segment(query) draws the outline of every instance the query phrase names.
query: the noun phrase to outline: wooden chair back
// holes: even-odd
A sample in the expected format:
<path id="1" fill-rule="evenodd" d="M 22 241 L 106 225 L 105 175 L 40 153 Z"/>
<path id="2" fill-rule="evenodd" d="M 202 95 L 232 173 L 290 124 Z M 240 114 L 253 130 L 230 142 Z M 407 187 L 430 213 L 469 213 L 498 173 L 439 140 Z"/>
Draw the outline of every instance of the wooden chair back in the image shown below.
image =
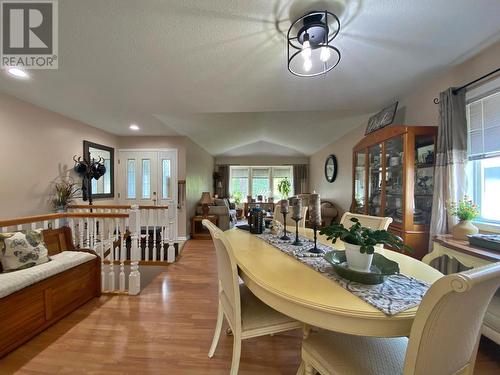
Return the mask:
<path id="1" fill-rule="evenodd" d="M 284 223 L 283 216 L 281 212 L 281 199 L 275 206 L 274 210 L 273 219 L 283 224 Z M 308 206 L 307 205 L 303 205 L 302 209 L 301 214 L 302 219 L 298 222 L 299 228 L 304 228 L 305 226 L 306 216 L 308 208 Z M 289 231 L 291 227 L 295 227 L 295 221 L 291 219 L 292 215 L 292 208 L 290 205 L 290 211 L 287 216 L 286 221 Z"/>
<path id="2" fill-rule="evenodd" d="M 72 242 L 71 233 L 71 229 L 68 227 L 62 227 L 57 229 L 47 229 L 42 232 L 45 244 L 48 250 L 48 255 L 51 256 L 59 253 L 65 251 L 74 250 L 74 246 Z"/>
<path id="3" fill-rule="evenodd" d="M 362 226 L 376 230 L 386 230 L 392 222 L 394 220 L 390 217 L 382 217 L 365 215 L 352 213 L 351 212 L 347 212 L 343 214 L 343 215 L 340 221 L 346 228 L 350 228 L 353 224 L 350 218 L 357 218 Z"/>
<path id="4" fill-rule="evenodd" d="M 232 248 L 224 233 L 218 227 L 208 220 L 204 219 L 202 223 L 210 232 L 215 247 L 217 263 L 217 269 L 219 284 L 219 299 L 231 328 L 237 332 L 241 332 L 241 305 L 238 273 L 237 264 L 234 257 Z"/>
<path id="5" fill-rule="evenodd" d="M 482 321 L 490 301 L 500 284 L 500 262 L 483 267 L 474 269 L 461 273 L 448 275 L 435 282 L 422 300 L 412 327 L 405 360 L 404 375 L 416 374 L 420 375 L 457 374 L 472 374 L 478 346 Z"/>

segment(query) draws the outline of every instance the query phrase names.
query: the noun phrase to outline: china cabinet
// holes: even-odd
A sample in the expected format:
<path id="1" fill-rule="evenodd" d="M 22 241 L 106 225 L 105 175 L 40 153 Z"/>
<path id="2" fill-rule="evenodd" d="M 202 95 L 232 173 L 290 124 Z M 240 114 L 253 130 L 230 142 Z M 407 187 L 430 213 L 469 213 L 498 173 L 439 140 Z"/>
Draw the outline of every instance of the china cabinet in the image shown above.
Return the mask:
<path id="1" fill-rule="evenodd" d="M 414 126 L 392 125 L 365 136 L 353 149 L 353 188 L 351 212 L 376 216 L 386 216 L 394 219 L 388 230 L 403 238 L 407 244 L 415 250 L 412 256 L 419 259 L 428 253 L 429 235 L 429 227 L 431 215 L 437 127 L 429 126 Z"/>

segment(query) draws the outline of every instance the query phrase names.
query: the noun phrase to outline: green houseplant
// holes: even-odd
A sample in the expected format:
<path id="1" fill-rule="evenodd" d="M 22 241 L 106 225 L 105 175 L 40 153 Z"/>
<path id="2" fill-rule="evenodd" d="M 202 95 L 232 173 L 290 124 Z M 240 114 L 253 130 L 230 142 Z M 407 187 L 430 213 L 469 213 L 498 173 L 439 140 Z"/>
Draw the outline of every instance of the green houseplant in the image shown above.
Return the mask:
<path id="1" fill-rule="evenodd" d="M 389 245 L 397 249 L 405 249 L 411 251 L 412 249 L 403 243 L 401 238 L 385 230 L 375 230 L 362 226 L 357 218 L 351 218 L 353 224 L 350 228 L 346 228 L 343 224 L 335 223 L 321 229 L 319 234 L 326 235 L 328 240 L 331 240 L 334 244 L 338 238 L 344 242 L 348 266 L 352 269 L 357 271 L 366 272 L 370 270 L 374 252 L 377 245 Z"/>
<path id="2" fill-rule="evenodd" d="M 452 228 L 452 234 L 455 239 L 462 240 L 466 240 L 468 239 L 467 235 L 477 234 L 479 230 L 476 226 L 472 224 L 472 220 L 478 217 L 480 213 L 478 205 L 473 202 L 466 194 L 463 199 L 457 202 L 449 202 L 448 207 L 449 215 L 458 217 L 459 223 Z"/>
<path id="3" fill-rule="evenodd" d="M 286 177 L 278 183 L 278 190 L 282 197 L 282 199 L 287 199 L 291 191 L 291 184 L 290 180 Z"/>
<path id="4" fill-rule="evenodd" d="M 53 193 L 51 200 L 52 205 L 56 212 L 62 212 L 66 211 L 68 205 L 74 201 L 78 197 L 80 189 L 77 184 L 73 181 L 69 179 L 65 179 L 54 184 L 54 188 Z"/>

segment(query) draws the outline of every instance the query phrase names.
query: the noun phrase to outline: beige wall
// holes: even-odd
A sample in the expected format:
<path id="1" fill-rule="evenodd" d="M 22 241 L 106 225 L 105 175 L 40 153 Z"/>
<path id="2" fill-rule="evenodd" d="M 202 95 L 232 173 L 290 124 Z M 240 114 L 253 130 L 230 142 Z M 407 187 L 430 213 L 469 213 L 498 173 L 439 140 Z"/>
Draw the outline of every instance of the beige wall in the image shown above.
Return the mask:
<path id="1" fill-rule="evenodd" d="M 83 139 L 117 148 L 117 137 L 77 121 L 22 101 L 11 96 L 0 94 L 0 160 L 2 160 L 2 171 L 0 181 L 0 218 L 8 218 L 46 213 L 52 210 L 49 201 L 52 184 L 61 176 L 69 174 L 76 178 L 72 170 L 74 165 L 72 159 L 73 155 L 83 155 Z"/>
<path id="2" fill-rule="evenodd" d="M 188 221 L 187 226 L 188 233 L 190 233 L 190 218 L 195 215 L 196 209 L 201 196 L 201 193 L 207 191 L 213 193 L 213 183 L 214 157 L 198 145 L 186 137 L 186 149 L 187 153 L 186 162 L 186 205 Z"/>
<path id="3" fill-rule="evenodd" d="M 366 126 L 363 124 L 311 156 L 310 161 L 310 191 L 315 191 L 321 195 L 321 199 L 330 200 L 337 205 L 342 213 L 349 210 L 352 192 L 352 147 L 363 137 Z M 327 182 L 324 173 L 324 164 L 326 159 L 330 154 L 334 154 L 337 158 L 338 166 L 337 176 L 336 180 L 332 183 Z"/>
<path id="4" fill-rule="evenodd" d="M 474 57 L 454 67 L 447 69 L 440 75 L 425 82 L 411 93 L 399 99 L 400 104 L 397 118 L 401 123 L 411 125 L 439 125 L 439 106 L 433 103 L 433 99 L 439 96 L 440 92 L 450 87 L 458 87 L 483 75 L 497 68 L 500 60 L 500 42 L 484 50 Z M 364 135 L 367 119 L 358 126 L 342 137 L 311 156 L 310 161 L 310 191 L 315 190 L 321 195 L 322 199 L 331 199 L 344 211 L 348 210 L 351 203 L 352 181 L 352 148 Z M 329 154 L 335 154 L 338 160 L 339 169 L 336 181 L 331 184 L 327 183 L 324 177 L 324 161 Z"/>

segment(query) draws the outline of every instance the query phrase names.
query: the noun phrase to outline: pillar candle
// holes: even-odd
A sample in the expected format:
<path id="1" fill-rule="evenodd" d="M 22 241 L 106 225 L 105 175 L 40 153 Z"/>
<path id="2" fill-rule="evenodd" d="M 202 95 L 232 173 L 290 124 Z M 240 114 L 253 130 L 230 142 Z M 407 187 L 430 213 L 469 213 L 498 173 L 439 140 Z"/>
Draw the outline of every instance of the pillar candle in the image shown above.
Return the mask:
<path id="1" fill-rule="evenodd" d="M 292 213 L 292 219 L 299 220 L 303 219 L 302 218 L 301 213 L 302 215 L 302 206 L 303 206 L 301 198 L 293 198 L 292 205 L 293 210 Z"/>
<path id="2" fill-rule="evenodd" d="M 317 227 L 321 226 L 321 207 L 320 198 L 319 194 L 310 194 L 309 199 L 309 219 L 311 224 L 317 226 Z"/>
<path id="3" fill-rule="evenodd" d="M 281 213 L 284 214 L 289 212 L 289 203 L 287 199 L 285 199 L 280 202 L 281 208 Z"/>

